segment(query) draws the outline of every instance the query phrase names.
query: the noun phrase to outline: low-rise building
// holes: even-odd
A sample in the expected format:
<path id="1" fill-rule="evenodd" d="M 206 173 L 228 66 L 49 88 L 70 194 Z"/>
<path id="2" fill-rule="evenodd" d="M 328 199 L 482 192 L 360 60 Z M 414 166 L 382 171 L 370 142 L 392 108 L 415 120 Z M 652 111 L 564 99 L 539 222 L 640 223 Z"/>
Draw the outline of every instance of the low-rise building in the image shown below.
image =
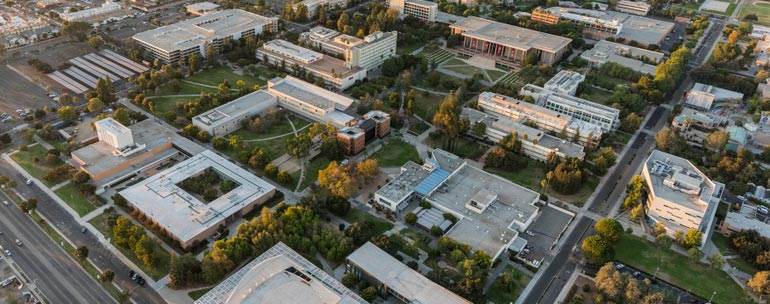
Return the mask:
<path id="1" fill-rule="evenodd" d="M 585 80 L 585 76 L 577 72 L 566 70 L 561 70 L 544 84 L 545 89 L 560 93 L 574 96 L 580 83 Z"/>
<path id="2" fill-rule="evenodd" d="M 593 102 L 577 97 L 548 90 L 531 84 L 526 84 L 520 91 L 520 95 L 533 97 L 538 104 L 545 108 L 567 115 L 571 117 L 600 127 L 605 132 L 613 131 L 618 129 L 620 125 L 620 110 L 608 106 Z"/>
<path id="3" fill-rule="evenodd" d="M 562 7 L 551 7 L 549 8 L 536 8 L 531 15 L 533 20 L 551 24 L 556 24 L 561 21 L 568 21 L 583 29 L 583 34 L 588 38 L 599 40 L 611 37 L 624 39 L 628 41 L 634 41 L 644 46 L 660 45 L 675 27 L 674 23 L 621 12 L 609 11 L 602 11 L 589 9 Z"/>
<path id="4" fill-rule="evenodd" d="M 688 160 L 658 150 L 654 150 L 643 165 L 642 175 L 646 183 L 648 194 L 645 210 L 651 226 L 661 224 L 665 227 L 667 235 L 673 238 L 678 230 L 685 233 L 690 229 L 700 230 L 703 234 L 703 240 L 708 240 L 712 231 L 715 213 L 724 190 L 724 185 L 710 179 Z"/>
<path id="5" fill-rule="evenodd" d="M 268 81 L 268 92 L 276 97 L 279 105 L 316 122 L 325 123 L 329 122 L 338 128 L 350 125 L 355 118 L 343 112 L 349 109 L 355 101 L 354 99 L 329 91 L 291 76 L 287 76 L 284 78 L 274 78 Z"/>
<path id="6" fill-rule="evenodd" d="M 344 90 L 367 77 L 367 70 L 360 67 L 348 67 L 345 61 L 310 50 L 296 45 L 284 40 L 276 39 L 266 43 L 257 50 L 257 57 L 267 63 L 272 64 L 278 67 L 283 67 L 287 71 L 292 71 L 293 66 L 303 68 L 315 77 L 319 77 L 323 78 L 326 84 L 340 90 Z"/>
<path id="7" fill-rule="evenodd" d="M 192 15 L 201 16 L 207 15 L 218 10 L 220 5 L 216 4 L 206 1 L 202 2 L 199 2 L 191 4 L 185 6 L 186 11 Z"/>
<path id="8" fill-rule="evenodd" d="M 580 56 L 592 65 L 597 67 L 609 62 L 613 62 L 634 70 L 638 72 L 650 75 L 655 75 L 656 71 L 656 66 L 663 61 L 664 55 L 663 53 L 630 46 L 605 40 L 601 40 L 596 43 L 592 49 L 583 52 Z"/>
<path id="9" fill-rule="evenodd" d="M 471 16 L 450 25 L 451 34 L 461 36 L 459 46 L 455 49 L 460 53 L 470 56 L 480 55 L 495 60 L 496 64 L 509 67 L 518 67 L 526 56 L 530 54 L 538 54 L 539 64 L 546 64 L 550 65 L 556 63 L 567 51 L 572 40 L 571 39 L 511 25 L 477 17 Z"/>
<path id="10" fill-rule="evenodd" d="M 233 223 L 236 218 L 253 210 L 270 199 L 275 193 L 275 187 L 228 160 L 209 150 L 205 150 L 118 193 L 129 205 L 158 227 L 161 232 L 172 238 L 184 248 L 189 248 L 214 235 L 221 226 Z M 211 201 L 206 202 L 200 197 L 181 188 L 179 184 L 188 179 L 203 173 L 210 168 L 224 180 L 229 180 L 239 185 L 233 189 Z"/>
<path id="11" fill-rule="evenodd" d="M 185 60 L 193 54 L 197 54 L 205 58 L 207 47 L 221 48 L 225 42 L 243 39 L 258 36 L 265 32 L 275 32 L 278 27 L 278 17 L 268 18 L 238 9 L 229 9 L 215 12 L 199 17 L 178 22 L 174 24 L 163 26 L 133 35 L 133 40 L 143 47 L 153 58 L 159 59 L 166 64 L 175 63 L 181 60 Z"/>
<path id="12" fill-rule="evenodd" d="M 622 12 L 641 16 L 645 16 L 649 13 L 651 9 L 651 5 L 649 3 L 641 1 L 619 0 L 615 6 L 615 10 Z"/>
<path id="13" fill-rule="evenodd" d="M 353 155 L 357 154 L 362 151 L 368 143 L 377 138 L 382 138 L 386 136 L 390 133 L 390 115 L 381 111 L 374 110 L 365 114 L 354 123 L 354 125 L 343 127 L 337 134 L 337 138 L 345 144 L 345 150 L 346 154 Z"/>
<path id="14" fill-rule="evenodd" d="M 317 26 L 300 35 L 300 40 L 322 51 L 343 56 L 346 68 L 360 67 L 366 69 L 367 72 L 372 72 L 378 70 L 386 59 L 396 55 L 397 37 L 397 31 L 385 32 L 377 32 L 367 35 L 363 39 L 348 35 L 342 34 L 333 30 Z"/>
<path id="15" fill-rule="evenodd" d="M 60 16 L 63 20 L 71 22 L 75 21 L 79 21 L 87 19 L 114 12 L 120 10 L 122 7 L 119 2 L 112 2 L 108 0 L 99 7 L 81 10 L 73 12 L 65 12 L 60 14 Z"/>
<path id="16" fill-rule="evenodd" d="M 366 135 L 364 130 L 356 126 L 346 126 L 339 130 L 336 135 L 337 139 L 344 143 L 345 154 L 353 155 L 357 154 L 362 151 L 365 147 L 366 143 Z"/>
<path id="17" fill-rule="evenodd" d="M 346 261 L 347 269 L 359 278 L 367 281 L 377 288 L 378 294 L 384 298 L 392 295 L 398 302 L 405 303 L 442 304 L 470 304 L 471 302 L 464 299 L 413 270 L 370 242 L 367 242 L 347 257 Z"/>
<path id="18" fill-rule="evenodd" d="M 741 93 L 728 90 L 701 83 L 695 83 L 692 89 L 686 94 L 685 101 L 685 105 L 696 109 L 708 111 L 712 108 L 715 102 L 734 101 L 739 101 L 743 99 L 743 94 Z"/>
<path id="19" fill-rule="evenodd" d="M 346 304 L 364 304 L 369 303 L 331 276 L 283 243 L 279 242 L 230 276 L 198 299 L 194 304 L 217 304 L 238 302 L 243 303 L 261 303 L 282 304 L 305 303 Z"/>
<path id="20" fill-rule="evenodd" d="M 715 130 L 726 126 L 728 122 L 726 117 L 714 115 L 704 112 L 694 110 L 690 108 L 684 108 L 681 113 L 674 118 L 672 122 L 672 127 L 678 131 L 685 137 L 688 142 L 700 145 L 702 145 L 707 135 Z"/>
<path id="21" fill-rule="evenodd" d="M 39 8 L 44 9 L 48 9 L 57 6 L 61 4 L 60 0 L 38 0 L 36 4 Z"/>
<path id="22" fill-rule="evenodd" d="M 555 134 L 563 133 L 568 138 L 574 140 L 577 136 L 576 142 L 582 145 L 590 147 L 598 146 L 604 131 L 601 127 L 592 123 L 576 119 L 568 115 L 534 104 L 502 95 L 490 92 L 482 92 L 479 96 L 478 105 L 484 112 L 490 114 L 500 117 L 504 117 L 523 124 L 531 123 L 536 125 L 538 129 Z"/>
<path id="23" fill-rule="evenodd" d="M 218 107 L 193 117 L 192 124 L 202 130 L 207 132 L 212 136 L 223 136 L 241 128 L 241 122 L 265 111 L 274 108 L 277 104 L 277 99 L 275 95 L 271 94 L 264 90 L 257 90 Z"/>
<path id="24" fill-rule="evenodd" d="M 320 7 L 324 7 L 328 8 L 338 6 L 345 8 L 347 5 L 348 0 L 303 0 L 293 4 L 292 8 L 295 12 L 298 11 L 300 5 L 304 5 L 307 9 L 307 17 L 310 18 L 314 17 L 317 13 Z"/>
<path id="25" fill-rule="evenodd" d="M 437 16 L 439 12 L 437 3 L 431 1 L 419 0 L 390 0 L 388 1 L 389 8 L 392 8 L 398 11 L 401 16 L 405 16 L 408 15 L 413 16 L 421 20 L 429 22 L 437 22 Z"/>
<path id="26" fill-rule="evenodd" d="M 550 153 L 554 153 L 561 158 L 570 157 L 582 160 L 585 158 L 584 146 L 550 135 L 543 131 L 506 118 L 492 116 L 479 111 L 467 108 L 462 109 L 461 117 L 469 118 L 472 127 L 482 122 L 486 127 L 485 136 L 490 140 L 494 142 L 498 142 L 506 136 L 515 134 L 521 143 L 521 153 L 536 160 L 546 162 Z"/>

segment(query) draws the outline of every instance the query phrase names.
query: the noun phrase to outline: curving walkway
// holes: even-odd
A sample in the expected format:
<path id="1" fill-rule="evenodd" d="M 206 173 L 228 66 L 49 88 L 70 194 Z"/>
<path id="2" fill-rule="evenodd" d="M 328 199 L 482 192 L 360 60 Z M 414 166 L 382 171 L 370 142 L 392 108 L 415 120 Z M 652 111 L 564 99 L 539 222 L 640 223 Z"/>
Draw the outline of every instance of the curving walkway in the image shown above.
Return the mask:
<path id="1" fill-rule="evenodd" d="M 182 94 L 178 95 L 170 95 L 152 96 L 146 96 L 146 98 L 151 99 L 158 98 L 162 98 L 185 97 L 198 97 L 201 95 L 199 94 Z"/>
<path id="2" fill-rule="evenodd" d="M 440 92 L 427 89 L 415 86 L 409 86 L 413 89 L 419 91 L 425 91 L 434 94 L 445 96 L 449 95 L 448 94 L 447 92 Z"/>
<path id="3" fill-rule="evenodd" d="M 217 89 L 218 89 L 218 86 L 209 85 L 201 83 L 191 81 L 187 80 L 182 80 L 183 83 L 186 83 L 195 85 L 208 88 Z M 233 91 L 239 91 L 236 89 L 231 88 L 228 90 Z"/>
<path id="4" fill-rule="evenodd" d="M 246 140 L 242 140 L 242 142 L 253 142 L 266 141 L 275 139 L 288 136 L 293 135 L 297 136 L 297 133 L 304 130 L 312 125 L 312 123 L 298 129 L 295 129 L 294 131 L 280 135 L 270 137 L 266 138 L 254 139 Z M 294 130 L 294 127 L 292 123 L 292 127 Z M 289 122 L 291 123 L 290 119 Z"/>

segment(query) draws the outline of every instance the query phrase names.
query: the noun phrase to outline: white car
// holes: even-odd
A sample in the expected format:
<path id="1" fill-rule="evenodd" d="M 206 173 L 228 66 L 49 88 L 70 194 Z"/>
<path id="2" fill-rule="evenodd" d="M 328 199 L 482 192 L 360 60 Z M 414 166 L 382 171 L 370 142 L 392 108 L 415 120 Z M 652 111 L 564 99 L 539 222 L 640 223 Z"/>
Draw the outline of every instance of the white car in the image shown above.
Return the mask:
<path id="1" fill-rule="evenodd" d="M 15 241 L 17 245 L 18 246 L 22 246 L 23 244 L 19 239 L 15 239 Z"/>
<path id="2" fill-rule="evenodd" d="M 29 178 L 26 182 L 26 185 L 28 185 L 32 184 L 32 180 L 30 179 Z"/>
<path id="3" fill-rule="evenodd" d="M 9 250 L 5 250 L 5 254 L 8 256 L 11 256 L 12 255 L 10 251 Z"/>
<path id="4" fill-rule="evenodd" d="M 8 201 L 3 201 L 3 204 L 7 206 L 9 205 Z"/>

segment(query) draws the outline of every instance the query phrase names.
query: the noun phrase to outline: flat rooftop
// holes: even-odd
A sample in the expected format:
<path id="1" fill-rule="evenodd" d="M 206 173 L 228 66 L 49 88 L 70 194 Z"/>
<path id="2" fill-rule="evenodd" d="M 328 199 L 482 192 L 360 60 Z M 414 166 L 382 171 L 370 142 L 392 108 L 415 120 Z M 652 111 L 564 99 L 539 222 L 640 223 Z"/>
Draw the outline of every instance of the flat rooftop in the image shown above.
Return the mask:
<path id="1" fill-rule="evenodd" d="M 479 96 L 479 103 L 486 102 L 496 104 L 497 106 L 505 108 L 511 111 L 517 112 L 521 115 L 534 120 L 545 120 L 555 125 L 566 126 L 572 118 L 571 116 L 554 111 L 535 104 L 530 103 L 500 94 L 489 92 L 482 92 Z"/>
<path id="2" fill-rule="evenodd" d="M 277 54 L 307 63 L 322 59 L 324 55 L 318 52 L 302 47 L 296 45 L 287 41 L 280 39 L 275 39 L 264 44 L 263 48 Z"/>
<path id="3" fill-rule="evenodd" d="M 214 225 L 218 225 L 222 221 L 263 196 L 270 195 L 274 192 L 275 187 L 215 153 L 209 150 L 205 150 L 131 187 L 120 192 L 129 202 L 148 216 L 153 218 L 160 225 L 184 242 L 191 240 Z M 177 184 L 209 168 L 213 169 L 224 178 L 237 182 L 239 186 L 209 203 L 205 203 L 179 187 Z"/>
<path id="4" fill-rule="evenodd" d="M 644 165 L 645 169 L 648 173 L 651 180 L 647 183 L 652 186 L 650 190 L 655 196 L 680 205 L 689 209 L 705 212 L 711 199 L 715 192 L 716 186 L 711 180 L 696 167 L 686 159 L 679 157 L 657 150 L 653 150 Z"/>
<path id="5" fill-rule="evenodd" d="M 206 1 L 202 2 L 195 3 L 185 6 L 185 8 L 189 10 L 202 11 L 214 10 L 220 7 L 220 5 L 211 2 Z"/>
<path id="6" fill-rule="evenodd" d="M 553 53 L 555 53 L 565 48 L 571 43 L 571 39 L 515 26 L 473 16 L 470 16 L 449 26 L 464 31 L 463 35 L 466 36 L 493 42 L 510 47 L 522 50 L 537 49 Z"/>
<path id="7" fill-rule="evenodd" d="M 568 91 L 568 90 L 576 88 L 585 78 L 583 75 L 577 72 L 568 70 L 561 70 L 555 75 L 545 83 L 544 87 L 551 89 L 559 89 Z"/>
<path id="8" fill-rule="evenodd" d="M 131 130 L 127 127 L 120 124 L 112 118 L 108 118 L 97 121 L 93 124 L 101 128 L 108 131 L 113 134 L 117 135 L 124 134 L 131 134 Z"/>
<path id="9" fill-rule="evenodd" d="M 417 185 L 427 178 L 430 174 L 430 170 L 425 170 L 422 166 L 411 161 L 409 161 L 401 167 L 401 173 L 388 183 L 379 189 L 376 194 L 385 198 L 393 202 L 399 202 L 412 193 Z"/>
<path id="10" fill-rule="evenodd" d="M 616 11 L 600 11 L 588 9 L 576 8 L 552 7 L 545 10 L 568 19 L 589 23 L 599 23 L 608 26 L 620 28 L 620 32 L 617 36 L 625 39 L 639 42 L 645 44 L 658 44 L 672 31 L 675 25 L 674 23 Z"/>
<path id="11" fill-rule="evenodd" d="M 275 94 L 282 94 L 302 101 L 316 107 L 326 109 L 333 108 L 340 111 L 345 111 L 356 101 L 346 96 L 332 92 L 291 76 L 287 76 L 283 78 L 274 78 L 269 81 L 268 86 L 268 92 Z"/>
<path id="12" fill-rule="evenodd" d="M 168 52 L 179 50 L 183 50 L 198 46 L 208 41 L 215 39 L 234 35 L 248 29 L 261 29 L 264 25 L 277 22 L 276 18 L 269 18 L 238 9 L 232 9 L 219 11 L 203 16 L 178 22 L 174 24 L 160 27 L 134 35 L 134 39 L 138 40 Z"/>
<path id="13" fill-rule="evenodd" d="M 229 277 L 198 299 L 195 304 L 267 303 L 286 304 L 300 303 L 315 304 L 366 304 L 367 302 L 283 243 L 279 242 L 268 250 Z"/>
<path id="14" fill-rule="evenodd" d="M 275 96 L 263 90 L 257 90 L 206 112 L 193 117 L 193 121 L 197 121 L 209 126 L 215 127 L 230 121 L 230 118 L 239 116 L 245 113 L 258 113 L 269 108 L 273 107 L 277 104 L 277 100 Z"/>
<path id="15" fill-rule="evenodd" d="M 615 108 L 598 103 L 586 100 L 578 97 L 565 94 L 544 89 L 544 88 L 536 86 L 532 84 L 526 84 L 521 90 L 533 92 L 537 94 L 546 93 L 547 95 L 547 102 L 569 106 L 580 109 L 584 112 L 589 112 L 601 115 L 617 116 L 620 114 L 620 110 Z"/>
<path id="16" fill-rule="evenodd" d="M 177 134 L 150 119 L 146 119 L 128 127 L 133 136 L 135 146 L 140 147 L 144 151 L 138 151 L 127 156 L 118 155 L 114 153 L 115 149 L 106 143 L 101 141 L 89 145 L 72 152 L 73 155 L 85 163 L 84 168 L 93 175 L 98 175 L 142 155 L 147 152 L 155 150 L 164 145 L 174 142 Z"/>
<path id="17" fill-rule="evenodd" d="M 606 62 L 613 62 L 632 69 L 639 72 L 651 75 L 656 74 L 656 64 L 649 64 L 635 58 L 647 57 L 652 62 L 660 63 L 664 57 L 663 53 L 657 52 L 604 40 L 600 40 L 595 44 L 593 48 L 582 53 L 581 56 L 584 59 L 598 64 L 602 64 Z"/>
<path id="18" fill-rule="evenodd" d="M 432 304 L 470 304 L 470 302 L 428 279 L 399 261 L 370 242 L 367 242 L 362 246 L 347 257 L 347 260 L 354 264 L 373 277 L 384 284 L 390 289 L 403 296 L 409 303 Z"/>
<path id="19" fill-rule="evenodd" d="M 293 44 L 287 41 L 281 40 L 273 40 L 266 43 L 258 49 L 258 52 L 263 52 L 287 61 L 288 66 L 292 63 L 296 63 L 304 67 L 309 71 L 317 73 L 321 73 L 327 75 L 333 75 L 333 78 L 346 78 L 364 70 L 359 67 L 347 68 L 345 61 L 310 50 Z"/>
<path id="20" fill-rule="evenodd" d="M 537 213 L 538 209 L 534 204 L 539 198 L 539 194 L 502 178 L 465 163 L 428 197 L 427 200 L 442 209 L 448 210 L 457 215 L 460 219 L 446 235 L 462 243 L 466 243 L 477 249 L 483 250 L 494 257 L 508 245 L 517 234 L 517 230 L 526 228 L 521 226 L 525 225 L 533 219 Z M 496 195 L 496 199 L 480 215 L 466 208 L 466 202 L 481 192 L 492 193 Z"/>
<path id="21" fill-rule="evenodd" d="M 688 93 L 688 95 L 693 93 L 700 94 L 707 94 L 713 96 L 714 100 L 724 100 L 731 99 L 740 100 L 743 98 L 744 94 L 737 92 L 701 83 L 695 83 L 692 88 Z"/>

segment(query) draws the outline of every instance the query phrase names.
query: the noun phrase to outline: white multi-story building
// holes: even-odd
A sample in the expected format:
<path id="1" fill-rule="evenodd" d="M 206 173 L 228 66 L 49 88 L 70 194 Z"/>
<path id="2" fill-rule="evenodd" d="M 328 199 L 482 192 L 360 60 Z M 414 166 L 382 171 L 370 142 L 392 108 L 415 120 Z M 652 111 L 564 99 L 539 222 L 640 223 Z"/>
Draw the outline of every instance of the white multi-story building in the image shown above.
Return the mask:
<path id="1" fill-rule="evenodd" d="M 324 123 L 329 122 L 339 128 L 349 125 L 355 118 L 344 113 L 355 101 L 354 99 L 332 92 L 301 80 L 287 75 L 285 78 L 274 78 L 268 81 L 268 92 L 276 97 L 279 105 L 301 115 L 318 122 Z"/>
<path id="2" fill-rule="evenodd" d="M 620 125 L 620 110 L 577 97 L 548 90 L 531 84 L 527 84 L 520 90 L 520 94 L 526 96 L 532 96 L 538 104 L 545 108 L 567 115 L 579 120 L 600 126 L 604 132 L 608 132 L 616 130 Z"/>
<path id="3" fill-rule="evenodd" d="M 112 118 L 105 118 L 94 123 L 95 128 L 99 141 L 103 142 L 116 150 L 120 150 L 134 145 L 133 135 L 131 129 L 127 128 Z"/>
<path id="4" fill-rule="evenodd" d="M 598 145 L 604 130 L 599 126 L 591 123 L 576 119 L 568 115 L 551 110 L 538 105 L 519 100 L 506 96 L 490 92 L 482 92 L 479 97 L 478 101 L 478 105 L 484 112 L 498 116 L 507 118 L 522 123 L 534 123 L 539 129 L 556 134 L 566 132 L 568 139 L 573 139 L 577 135 L 578 138 L 577 143 L 585 146 L 594 147 Z"/>
<path id="5" fill-rule="evenodd" d="M 396 55 L 397 39 L 397 31 L 385 32 L 376 32 L 366 36 L 362 39 L 353 36 L 342 34 L 333 30 L 318 26 L 300 35 L 300 40 L 307 44 L 324 52 L 343 56 L 345 60 L 345 66 L 348 68 L 360 67 L 364 69 L 368 72 L 378 70 L 386 59 Z"/>
<path id="6" fill-rule="evenodd" d="M 645 209 L 651 225 L 655 226 L 659 223 L 665 227 L 667 235 L 674 237 L 677 231 L 685 233 L 690 229 L 696 229 L 702 231 L 704 243 L 710 238 L 716 211 L 724 189 L 724 185 L 711 180 L 694 165 L 687 160 L 655 149 L 644 163 L 642 174 L 648 189 L 648 197 Z"/>
<path id="7" fill-rule="evenodd" d="M 389 0 L 389 8 L 395 9 L 403 16 L 410 15 L 424 21 L 432 22 L 436 22 L 436 18 L 438 13 L 438 4 L 434 2 L 422 0 Z"/>
<path id="8" fill-rule="evenodd" d="M 213 136 L 223 136 L 241 128 L 241 122 L 274 107 L 277 103 L 277 97 L 263 90 L 258 90 L 196 116 L 192 120 L 192 124 L 201 130 L 206 131 Z"/>
<path id="9" fill-rule="evenodd" d="M 323 78 L 326 84 L 340 90 L 344 90 L 365 78 L 367 74 L 367 70 L 360 67 L 347 67 L 346 62 L 342 60 L 313 51 L 296 45 L 284 40 L 276 39 L 266 43 L 257 50 L 257 57 L 267 63 L 281 67 L 282 65 L 286 71 L 292 71 L 294 66 L 305 70 L 314 76 Z"/>
<path id="10" fill-rule="evenodd" d="M 317 13 L 319 8 L 323 6 L 324 7 L 330 7 L 339 6 L 344 8 L 347 4 L 347 0 L 304 0 L 299 2 L 292 5 L 293 10 L 296 12 L 300 5 L 304 5 L 307 9 L 307 13 L 308 13 L 307 17 L 310 18 L 314 17 Z"/>
<path id="11" fill-rule="evenodd" d="M 170 25 L 160 27 L 134 35 L 133 39 L 155 58 L 159 59 L 164 63 L 175 63 L 180 60 L 185 60 L 194 53 L 205 57 L 207 45 L 219 49 L 226 42 L 257 36 L 265 32 L 276 32 L 278 25 L 278 17 L 268 18 L 238 9 L 232 9 L 214 12 L 204 16 L 186 20 Z"/>
<path id="12" fill-rule="evenodd" d="M 585 80 L 585 76 L 577 72 L 566 70 L 561 70 L 547 82 L 544 84 L 544 88 L 552 91 L 560 93 L 574 96 L 580 83 Z"/>
<path id="13" fill-rule="evenodd" d="M 651 6 L 648 2 L 638 1 L 621 0 L 616 3 L 615 10 L 626 13 L 644 16 L 648 14 L 651 8 Z"/>
<path id="14" fill-rule="evenodd" d="M 700 110 L 709 111 L 712 107 L 714 102 L 733 100 L 742 100 L 744 95 L 741 93 L 701 83 L 695 83 L 692 89 L 687 92 L 685 99 L 685 106 L 691 107 Z"/>

